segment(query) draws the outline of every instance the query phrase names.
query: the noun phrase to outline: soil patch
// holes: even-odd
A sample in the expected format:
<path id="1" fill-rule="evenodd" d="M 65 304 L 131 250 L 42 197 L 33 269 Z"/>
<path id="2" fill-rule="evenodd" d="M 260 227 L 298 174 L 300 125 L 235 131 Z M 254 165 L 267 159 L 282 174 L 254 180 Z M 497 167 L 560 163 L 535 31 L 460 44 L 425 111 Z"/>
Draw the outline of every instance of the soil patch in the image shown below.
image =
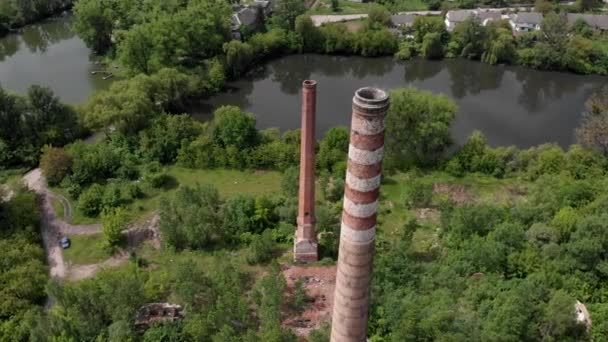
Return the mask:
<path id="1" fill-rule="evenodd" d="M 462 185 L 442 183 L 435 183 L 434 186 L 434 192 L 438 194 L 443 194 L 448 195 L 449 199 L 456 205 L 462 205 L 467 203 L 471 203 L 475 202 L 475 198 L 468 187 Z"/>
<path id="2" fill-rule="evenodd" d="M 418 208 L 420 209 L 416 209 L 416 217 L 420 220 L 424 220 L 434 224 L 439 224 L 440 222 L 441 213 L 438 209 L 432 208 Z"/>
<path id="3" fill-rule="evenodd" d="M 311 331 L 318 329 L 323 322 L 330 322 L 332 309 L 337 267 L 333 265 L 331 266 L 291 266 L 283 271 L 287 284 L 287 290 L 290 295 L 294 293 L 294 284 L 300 277 L 304 279 L 306 293 L 310 300 L 304 311 L 299 315 L 286 318 L 283 322 L 284 326 L 290 328 L 297 336 L 305 338 L 309 335 Z"/>

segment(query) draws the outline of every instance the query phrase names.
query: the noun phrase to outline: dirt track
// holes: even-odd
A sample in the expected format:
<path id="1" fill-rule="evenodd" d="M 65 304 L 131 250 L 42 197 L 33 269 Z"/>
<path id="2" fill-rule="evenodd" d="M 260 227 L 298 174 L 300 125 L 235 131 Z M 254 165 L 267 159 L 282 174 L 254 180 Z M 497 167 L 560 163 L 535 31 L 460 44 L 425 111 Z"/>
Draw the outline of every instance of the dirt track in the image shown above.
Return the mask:
<path id="1" fill-rule="evenodd" d="M 23 176 L 23 183 L 38 194 L 42 200 L 40 204 L 42 217 L 41 227 L 44 246 L 47 256 L 47 262 L 50 268 L 51 277 L 59 279 L 81 280 L 90 277 L 103 268 L 120 266 L 128 260 L 128 254 L 125 250 L 100 263 L 85 265 L 66 265 L 59 243 L 60 237 L 67 235 L 88 235 L 100 233 L 102 229 L 101 224 L 83 225 L 73 225 L 61 219 L 57 218 L 51 203 L 51 199 L 58 199 L 64 207 L 65 218 L 71 218 L 73 212 L 70 202 L 64 197 L 49 190 L 45 180 L 41 173 L 40 169 L 34 169 Z M 145 240 L 152 239 L 155 245 L 159 245 L 156 227 L 158 223 L 158 215 L 154 215 L 151 219 L 146 221 L 142 224 L 132 226 L 125 232 L 129 247 L 134 248 Z"/>

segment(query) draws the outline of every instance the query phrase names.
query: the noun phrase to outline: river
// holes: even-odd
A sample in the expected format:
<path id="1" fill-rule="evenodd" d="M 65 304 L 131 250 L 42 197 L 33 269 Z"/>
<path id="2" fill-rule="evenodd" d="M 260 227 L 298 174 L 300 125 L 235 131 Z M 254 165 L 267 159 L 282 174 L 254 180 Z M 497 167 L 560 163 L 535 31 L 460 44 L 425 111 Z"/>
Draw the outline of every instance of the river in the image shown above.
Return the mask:
<path id="1" fill-rule="evenodd" d="M 473 130 L 478 129 L 485 134 L 490 145 L 528 147 L 548 142 L 554 142 L 566 147 L 574 142 L 574 128 L 579 124 L 585 101 L 592 92 L 608 83 L 608 77 L 586 76 L 555 72 L 544 72 L 513 66 L 492 66 L 478 62 L 460 59 L 437 61 L 418 59 L 406 62 L 397 62 L 392 58 L 337 57 L 316 55 L 295 55 L 270 62 L 247 77 L 228 85 L 226 91 L 204 102 L 199 111 L 198 117 L 206 119 L 211 111 L 221 105 L 235 104 L 255 114 L 260 128 L 275 127 L 282 129 L 294 129 L 300 126 L 300 107 L 299 92 L 301 80 L 314 79 L 318 81 L 317 108 L 317 135 L 321 136 L 329 128 L 339 125 L 350 125 L 351 102 L 354 91 L 362 86 L 376 86 L 389 89 L 410 86 L 449 96 L 458 104 L 459 111 L 452 129 L 453 135 L 458 143 L 463 143 Z"/>
<path id="2" fill-rule="evenodd" d="M 579 123 L 585 101 L 592 92 L 608 82 L 608 77 L 578 75 L 553 72 L 542 72 L 513 66 L 492 66 L 477 62 L 459 59 L 440 61 L 417 59 L 406 62 L 397 62 L 390 58 L 337 57 L 316 55 L 294 55 L 272 61 L 238 81 L 229 84 L 224 92 L 204 101 L 192 112 L 198 119 L 207 120 L 214 109 L 222 105 L 234 104 L 256 115 L 259 128 L 277 127 L 283 130 L 297 128 L 300 124 L 300 105 L 299 92 L 302 79 L 314 79 L 318 81 L 318 101 L 317 130 L 319 138 L 329 128 L 340 125 L 349 125 L 352 95 L 357 88 L 364 86 L 388 88 L 411 86 L 447 95 L 457 103 L 459 112 L 452 128 L 457 143 L 463 143 L 474 129 L 482 130 L 492 146 L 515 145 L 519 147 L 527 147 L 553 141 L 565 147 L 574 142 L 574 129 Z M 65 102 L 82 103 L 94 90 L 108 87 L 112 80 L 103 80 L 100 75 L 91 75 L 91 71 L 100 69 L 91 52 L 71 28 L 72 17 L 68 15 L 26 27 L 21 33 L 0 38 L 0 84 L 7 89 L 23 93 L 32 83 L 50 86 Z"/>
<path id="3" fill-rule="evenodd" d="M 25 93 L 30 85 L 38 84 L 50 87 L 62 100 L 74 104 L 84 102 L 94 90 L 107 88 L 112 79 L 103 80 L 101 75 L 92 75 L 91 71 L 99 70 L 100 66 L 95 64 L 95 57 L 80 38 L 72 30 L 72 19 L 70 15 L 49 19 L 38 24 L 26 26 L 18 33 L 9 35 L 0 39 L 0 85 L 8 90 L 20 93 Z"/>

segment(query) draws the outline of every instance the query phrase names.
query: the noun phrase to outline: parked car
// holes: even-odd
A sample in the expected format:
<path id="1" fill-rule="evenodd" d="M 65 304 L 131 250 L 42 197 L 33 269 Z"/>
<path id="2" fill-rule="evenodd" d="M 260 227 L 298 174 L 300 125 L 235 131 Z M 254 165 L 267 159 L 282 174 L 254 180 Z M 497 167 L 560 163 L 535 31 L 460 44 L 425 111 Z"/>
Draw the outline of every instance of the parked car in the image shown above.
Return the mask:
<path id="1" fill-rule="evenodd" d="M 67 237 L 62 237 L 59 241 L 59 243 L 62 249 L 66 249 L 70 247 L 71 243 L 70 239 Z"/>

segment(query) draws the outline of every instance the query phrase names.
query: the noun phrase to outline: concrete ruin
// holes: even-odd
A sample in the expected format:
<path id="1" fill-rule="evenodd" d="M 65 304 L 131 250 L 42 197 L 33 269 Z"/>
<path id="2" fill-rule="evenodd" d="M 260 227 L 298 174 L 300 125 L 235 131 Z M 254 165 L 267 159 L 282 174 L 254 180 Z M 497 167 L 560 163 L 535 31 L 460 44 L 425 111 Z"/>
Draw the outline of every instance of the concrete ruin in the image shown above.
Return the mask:
<path id="1" fill-rule="evenodd" d="M 385 91 L 375 88 L 361 88 L 354 93 L 353 107 L 343 210 L 335 291 L 333 308 L 331 338 L 331 342 L 366 341 L 366 336 L 368 317 L 370 285 L 373 258 L 376 223 L 384 144 L 384 119 L 389 106 L 389 96 Z"/>
<path id="2" fill-rule="evenodd" d="M 300 158 L 299 193 L 299 200 L 296 237 L 294 243 L 294 260 L 297 262 L 312 262 L 317 261 L 318 257 L 317 250 L 317 242 L 315 230 L 315 177 L 314 173 L 315 165 L 315 144 L 316 100 L 316 88 L 317 82 L 313 80 L 304 80 L 302 87 L 302 116 Z"/>
<path id="3" fill-rule="evenodd" d="M 140 308 L 136 316 L 135 325 L 136 329 L 141 330 L 145 330 L 151 326 L 158 323 L 171 322 L 183 319 L 184 315 L 183 309 L 180 305 L 176 305 L 168 303 L 149 303 Z"/>

